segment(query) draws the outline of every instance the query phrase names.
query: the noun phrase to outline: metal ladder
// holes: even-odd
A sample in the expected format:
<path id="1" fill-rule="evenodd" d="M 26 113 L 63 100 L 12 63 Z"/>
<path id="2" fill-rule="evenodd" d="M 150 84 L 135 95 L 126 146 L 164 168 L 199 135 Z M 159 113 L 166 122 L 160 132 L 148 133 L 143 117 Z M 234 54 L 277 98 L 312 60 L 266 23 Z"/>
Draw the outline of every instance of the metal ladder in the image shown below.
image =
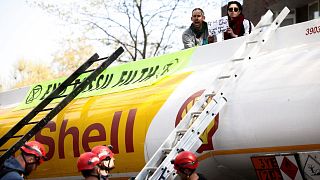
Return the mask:
<path id="1" fill-rule="evenodd" d="M 228 66 L 228 74 L 224 74 L 217 78 L 205 91 L 185 116 L 167 138 L 140 172 L 135 179 L 140 180 L 147 180 L 174 179 L 175 175 L 173 165 L 171 162 L 182 149 L 189 151 L 196 152 L 198 148 L 203 144 L 200 138 L 199 138 L 204 131 L 224 106 L 226 104 L 228 95 L 232 89 L 232 87 L 244 70 L 245 63 L 252 59 L 255 54 L 256 56 L 261 48 L 272 35 L 290 11 L 286 6 L 272 23 L 273 14 L 270 10 L 264 15 L 251 34 L 248 35 L 245 41 L 235 53 L 227 66 Z M 219 92 L 214 92 L 214 90 L 217 86 L 219 84 Z"/>
<path id="2" fill-rule="evenodd" d="M 124 52 L 124 48 L 119 47 L 111 56 L 99 59 L 97 52 L 91 57 L 74 72 L 59 86 L 49 95 L 44 99 L 31 111 L 15 125 L 0 139 L 0 147 L 7 143 L 9 139 L 15 139 L 19 138 L 15 143 L 15 144 L 8 149 L 0 149 L 0 151 L 5 151 L 5 153 L 0 156 L 0 167 L 4 162 L 5 160 L 11 156 L 22 146 L 29 140 L 38 132 L 67 105 L 81 92 L 86 88 L 89 83 L 90 83 Z M 39 113 L 44 111 L 48 112 L 46 116 L 39 121 L 32 121 L 35 116 Z M 87 72 L 91 72 L 81 83 L 74 82 L 80 75 Z M 16 133 L 26 126 L 28 127 L 33 126 L 26 134 L 22 135 L 16 135 Z M 67 95 L 61 95 L 68 87 L 73 85 L 78 85 L 75 89 Z M 60 98 L 64 98 L 53 108 L 47 107 L 53 100 Z M 92 64 L 98 61 L 101 61 L 104 60 L 98 68 L 94 69 L 87 70 Z"/>

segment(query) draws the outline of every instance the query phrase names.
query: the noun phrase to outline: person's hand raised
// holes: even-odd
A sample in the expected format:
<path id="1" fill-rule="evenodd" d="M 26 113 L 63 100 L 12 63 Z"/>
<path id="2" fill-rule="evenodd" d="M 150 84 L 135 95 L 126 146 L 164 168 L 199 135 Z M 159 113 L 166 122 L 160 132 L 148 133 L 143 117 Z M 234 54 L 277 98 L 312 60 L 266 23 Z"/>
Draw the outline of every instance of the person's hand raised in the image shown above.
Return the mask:
<path id="1" fill-rule="evenodd" d="M 227 33 L 228 33 L 234 38 L 238 37 L 238 35 L 234 34 L 233 30 L 231 29 L 233 28 L 228 27 L 227 29 Z"/>

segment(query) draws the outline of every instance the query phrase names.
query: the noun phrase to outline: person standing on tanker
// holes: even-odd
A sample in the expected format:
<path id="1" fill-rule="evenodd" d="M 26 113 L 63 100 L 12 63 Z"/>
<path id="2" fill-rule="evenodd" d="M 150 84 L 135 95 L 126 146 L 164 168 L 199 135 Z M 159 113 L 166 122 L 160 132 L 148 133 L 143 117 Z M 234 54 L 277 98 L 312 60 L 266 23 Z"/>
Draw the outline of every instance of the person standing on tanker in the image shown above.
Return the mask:
<path id="1" fill-rule="evenodd" d="M 40 143 L 36 141 L 29 141 L 31 142 L 27 142 L 19 149 L 21 150 L 21 154 L 15 158 L 11 157 L 6 160 L 1 168 L 0 173 L 0 180 L 23 180 L 25 176 L 27 176 L 41 164 L 45 161 L 47 160 L 46 153 L 44 146 Z"/>
<path id="2" fill-rule="evenodd" d="M 98 165 L 100 162 L 100 161 L 99 157 L 95 154 L 91 152 L 86 152 L 82 154 L 81 154 L 79 158 L 78 157 L 77 165 L 78 171 L 82 173 L 82 175 L 85 179 L 86 180 L 99 180 L 100 178 L 100 169 Z"/>
<path id="3" fill-rule="evenodd" d="M 230 1 L 227 6 L 228 18 L 229 23 L 229 27 L 225 33 L 224 34 L 224 40 L 230 39 L 245 35 L 250 34 L 254 26 L 251 21 L 248 20 L 244 18 L 244 14 L 243 16 L 242 11 L 243 10 L 242 5 L 237 1 Z"/>
<path id="4" fill-rule="evenodd" d="M 191 19 L 192 23 L 190 27 L 184 31 L 182 35 L 182 39 L 184 46 L 185 49 L 197 46 L 205 45 L 211 43 L 215 42 L 216 40 L 215 36 L 209 36 L 208 27 L 207 23 L 205 21 L 204 11 L 200 8 L 195 8 L 194 10 L 193 8 Z"/>
<path id="5" fill-rule="evenodd" d="M 199 163 L 195 154 L 189 151 L 182 151 L 176 156 L 174 160 L 171 161 L 172 164 L 174 164 L 174 168 L 177 172 L 178 176 L 183 180 L 206 180 L 206 179 L 203 175 L 196 172 L 196 169 L 199 165 Z"/>
<path id="6" fill-rule="evenodd" d="M 100 170 L 100 174 L 102 179 L 108 179 L 109 174 L 111 170 L 115 168 L 115 164 L 114 162 L 115 160 L 113 152 L 111 151 L 112 147 L 113 146 L 106 146 L 101 145 L 93 147 L 91 152 L 98 156 L 100 160 L 99 166 Z"/>

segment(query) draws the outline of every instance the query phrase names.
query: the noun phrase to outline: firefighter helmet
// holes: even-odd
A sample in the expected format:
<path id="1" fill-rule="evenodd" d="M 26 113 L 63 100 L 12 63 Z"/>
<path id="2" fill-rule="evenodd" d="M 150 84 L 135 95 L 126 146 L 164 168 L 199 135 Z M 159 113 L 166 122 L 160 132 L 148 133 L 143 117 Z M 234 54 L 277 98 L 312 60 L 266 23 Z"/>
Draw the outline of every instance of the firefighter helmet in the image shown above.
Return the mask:
<path id="1" fill-rule="evenodd" d="M 183 151 L 179 153 L 173 161 L 174 167 L 174 169 L 179 171 L 181 169 L 189 169 L 194 170 L 198 167 L 199 163 L 195 154 L 189 151 Z"/>
<path id="2" fill-rule="evenodd" d="M 36 159 L 41 163 L 47 160 L 46 153 L 45 149 L 43 144 L 42 144 L 37 141 L 29 141 L 31 142 L 27 142 L 20 148 L 25 154 L 34 155 L 35 155 Z"/>
<path id="3" fill-rule="evenodd" d="M 113 158 L 114 155 L 112 151 L 107 146 L 99 145 L 100 146 L 95 146 L 92 150 L 91 152 L 95 154 L 99 157 L 100 161 L 104 160 L 108 157 Z"/>
<path id="4" fill-rule="evenodd" d="M 89 170 L 94 169 L 95 166 L 99 163 L 100 163 L 100 161 L 97 155 L 91 152 L 86 152 L 82 154 L 81 154 L 77 162 L 78 171 Z"/>

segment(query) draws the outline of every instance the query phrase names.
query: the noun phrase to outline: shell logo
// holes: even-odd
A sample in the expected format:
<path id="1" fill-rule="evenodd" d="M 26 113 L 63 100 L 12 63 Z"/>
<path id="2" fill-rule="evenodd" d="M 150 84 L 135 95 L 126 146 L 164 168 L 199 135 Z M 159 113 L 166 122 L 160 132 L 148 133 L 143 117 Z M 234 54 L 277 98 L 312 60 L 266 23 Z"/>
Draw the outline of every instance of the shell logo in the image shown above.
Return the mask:
<path id="1" fill-rule="evenodd" d="M 214 150 L 212 138 L 218 128 L 219 120 L 219 114 L 217 114 L 217 115 L 204 132 L 200 137 L 200 138 L 203 142 L 203 143 L 197 151 L 198 153 L 202 153 L 203 151 Z M 195 103 L 203 93 L 206 90 L 201 90 L 191 95 L 183 104 L 179 110 L 177 116 L 176 115 L 175 128 L 178 124 L 188 112 Z"/>

